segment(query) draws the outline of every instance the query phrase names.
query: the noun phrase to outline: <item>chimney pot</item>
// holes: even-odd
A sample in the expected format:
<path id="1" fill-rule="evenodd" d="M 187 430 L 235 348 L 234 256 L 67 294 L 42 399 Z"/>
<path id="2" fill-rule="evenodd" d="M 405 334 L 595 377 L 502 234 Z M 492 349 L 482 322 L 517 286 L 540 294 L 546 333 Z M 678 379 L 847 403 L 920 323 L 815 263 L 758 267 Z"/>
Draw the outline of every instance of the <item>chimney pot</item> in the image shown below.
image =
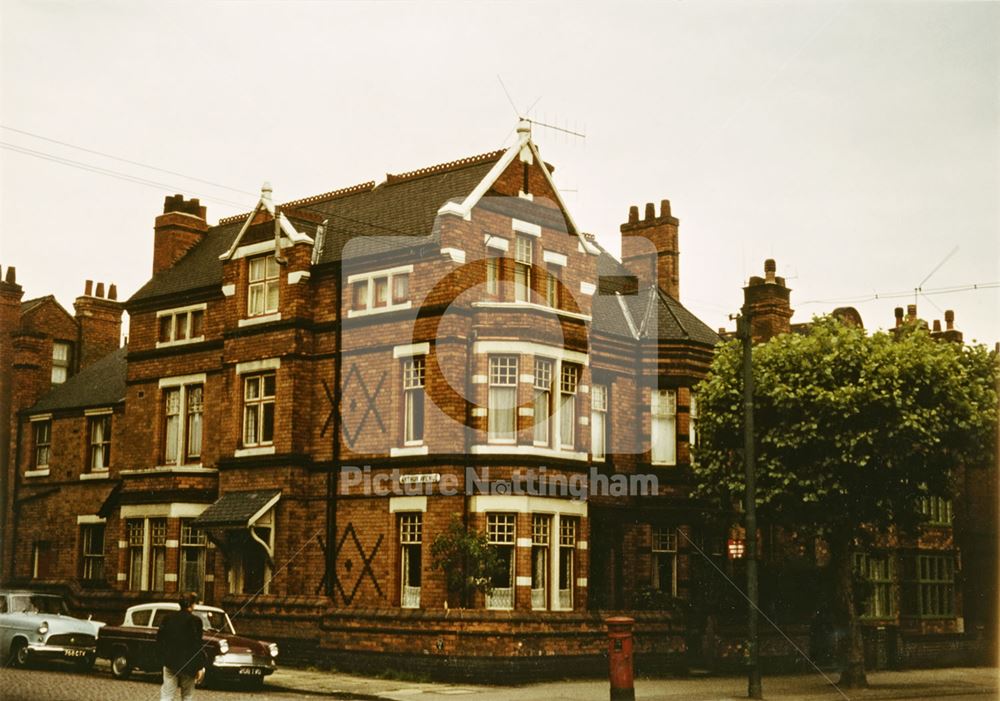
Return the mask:
<path id="1" fill-rule="evenodd" d="M 117 301 L 117 293 L 116 284 L 112 283 L 109 287 L 108 292 L 108 299 L 113 301 Z"/>
<path id="2" fill-rule="evenodd" d="M 917 304 L 908 304 L 907 307 L 907 316 L 908 320 L 915 320 L 917 317 Z"/>
<path id="3" fill-rule="evenodd" d="M 628 224 L 634 224 L 639 221 L 638 206 L 630 206 L 629 211 Z"/>
<path id="4" fill-rule="evenodd" d="M 895 325 L 897 328 L 902 325 L 903 313 L 903 307 L 897 307 L 894 309 Z"/>
<path id="5" fill-rule="evenodd" d="M 954 310 L 945 310 L 945 318 L 946 326 L 949 331 L 954 329 Z"/>
<path id="6" fill-rule="evenodd" d="M 9 266 L 6 273 L 5 281 L 10 284 L 16 284 L 16 268 L 13 266 Z"/>
<path id="7" fill-rule="evenodd" d="M 770 283 L 775 283 L 776 264 L 774 259 L 766 259 L 764 264 L 765 276 L 766 281 Z"/>
<path id="8" fill-rule="evenodd" d="M 655 207 L 653 203 L 647 203 L 645 206 L 645 220 L 652 220 L 656 218 L 655 211 Z"/>
<path id="9" fill-rule="evenodd" d="M 104 298 L 104 282 L 97 282 L 95 294 L 96 297 L 100 298 Z"/>
<path id="10" fill-rule="evenodd" d="M 93 288 L 93 281 L 88 279 L 85 282 L 84 296 L 92 296 Z"/>
<path id="11" fill-rule="evenodd" d="M 671 216 L 671 207 L 669 199 L 662 199 L 660 205 L 660 217 L 667 217 Z"/>
<path id="12" fill-rule="evenodd" d="M 941 324 L 940 320 L 936 319 L 933 322 L 933 332 L 937 333 L 942 331 L 941 330 Z"/>

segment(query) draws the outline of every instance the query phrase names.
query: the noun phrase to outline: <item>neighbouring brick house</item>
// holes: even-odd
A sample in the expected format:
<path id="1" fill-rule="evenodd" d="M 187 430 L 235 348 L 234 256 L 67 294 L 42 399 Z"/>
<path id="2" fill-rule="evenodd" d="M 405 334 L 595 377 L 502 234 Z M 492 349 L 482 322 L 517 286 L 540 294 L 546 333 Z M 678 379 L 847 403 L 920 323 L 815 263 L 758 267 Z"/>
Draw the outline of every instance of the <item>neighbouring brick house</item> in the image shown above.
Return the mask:
<path id="1" fill-rule="evenodd" d="M 869 667 L 904 665 L 944 665 L 993 660 L 997 617 L 997 486 L 995 465 L 976 464 L 962 467 L 956 476 L 956 498 L 927 497 L 919 505 L 927 519 L 916 534 L 889 533 L 875 536 L 873 545 L 854 554 L 866 636 L 866 651 Z M 804 612 L 793 610 L 794 590 L 802 590 L 825 580 L 815 566 L 828 564 L 822 544 L 806 543 L 773 526 L 765 529 L 761 550 L 764 605 L 773 617 L 790 621 Z M 776 272 L 775 260 L 765 260 L 765 277 L 751 276 L 745 296 L 751 308 L 752 336 L 758 343 L 783 333 L 804 332 L 812 322 L 791 323 L 790 289 Z M 918 317 L 916 304 L 895 308 L 894 333 L 919 325 L 941 342 L 963 343 L 963 334 L 954 327 L 954 311 L 944 311 L 944 329 L 939 319 L 930 324 Z M 841 307 L 830 312 L 845 322 L 863 328 L 862 318 L 854 307 Z M 829 591 L 809 599 L 821 601 L 833 595 Z"/>
<path id="2" fill-rule="evenodd" d="M 718 336 L 679 303 L 678 224 L 667 202 L 632 210 L 622 227 L 624 262 L 619 263 L 576 227 L 523 123 L 513 147 L 275 206 L 266 184 L 254 211 L 209 225 L 199 201 L 170 196 L 155 223 L 153 277 L 124 304 L 130 315 L 129 344 L 37 402 L 19 403 L 15 552 L 8 556 L 12 579 L 53 584 L 103 578 L 104 590 L 73 589 L 81 604 L 109 612 L 188 588 L 239 613 L 238 627 L 283 641 L 286 654 L 359 667 L 398 664 L 472 675 L 483 670 L 547 674 L 587 669 L 605 648 L 602 609 L 630 609 L 655 596 L 665 603 L 692 592 L 689 542 L 723 536 L 700 527 L 687 495 L 693 387 L 707 370 Z M 431 568 L 431 543 L 455 517 L 488 535 L 506 563 L 489 595 L 478 594 L 467 609 L 449 608 L 444 573 Z M 679 663 L 685 647 L 683 622 L 667 611 L 649 611 L 638 618 L 638 656 L 661 667 Z M 111 417 L 110 463 L 98 478 L 75 437 L 100 416 Z M 52 458 L 48 474 L 31 468 L 32 439 L 22 430 L 40 421 L 52 421 Z M 59 532 L 59 554 L 42 572 L 32 567 L 26 548 Z M 646 495 L 628 495 L 616 478 L 636 476 Z M 516 494 L 510 490 L 535 470 L 535 490 Z M 644 474 L 659 477 L 650 493 Z"/>

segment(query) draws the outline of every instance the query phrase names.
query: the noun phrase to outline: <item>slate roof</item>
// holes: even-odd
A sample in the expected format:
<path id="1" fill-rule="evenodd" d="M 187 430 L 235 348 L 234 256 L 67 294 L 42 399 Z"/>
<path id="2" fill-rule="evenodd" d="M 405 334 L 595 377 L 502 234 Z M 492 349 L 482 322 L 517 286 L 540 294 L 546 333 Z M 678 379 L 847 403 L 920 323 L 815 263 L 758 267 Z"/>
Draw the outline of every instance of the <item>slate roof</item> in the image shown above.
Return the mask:
<path id="1" fill-rule="evenodd" d="M 21 314 L 27 314 L 48 300 L 55 300 L 54 295 L 47 295 L 42 297 L 21 301 Z"/>
<path id="2" fill-rule="evenodd" d="M 622 264 L 602 248 L 597 261 L 599 289 L 593 300 L 593 327 L 597 331 L 621 337 L 645 339 L 693 341 L 714 346 L 722 340 L 719 335 L 678 302 L 654 284 L 637 290 L 630 283 L 631 274 Z"/>
<path id="3" fill-rule="evenodd" d="M 320 264 L 338 260 L 348 241 L 354 241 L 346 250 L 348 258 L 382 253 L 412 244 L 402 237 L 431 237 L 429 242 L 437 242 L 434 224 L 438 210 L 448 201 L 464 199 L 487 174 L 503 152 L 495 152 L 398 175 L 389 175 L 385 183 L 369 187 L 365 185 L 337 192 L 280 205 L 300 232 L 314 238 L 318 224 L 294 217 L 294 210 L 306 211 L 310 219 L 328 219 Z M 173 266 L 157 274 L 133 295 L 129 303 L 221 284 L 222 266 L 219 256 L 226 252 L 249 214 L 238 217 L 230 217 L 210 229 L 202 241 Z"/>
<path id="4" fill-rule="evenodd" d="M 127 347 L 122 347 L 104 357 L 54 388 L 29 409 L 30 413 L 67 409 L 112 405 L 124 401 L 126 390 L 126 365 Z"/>
<path id="5" fill-rule="evenodd" d="M 249 525 L 249 520 L 281 493 L 280 489 L 228 492 L 221 497 L 192 522 L 194 526 L 202 528 L 245 527 Z"/>

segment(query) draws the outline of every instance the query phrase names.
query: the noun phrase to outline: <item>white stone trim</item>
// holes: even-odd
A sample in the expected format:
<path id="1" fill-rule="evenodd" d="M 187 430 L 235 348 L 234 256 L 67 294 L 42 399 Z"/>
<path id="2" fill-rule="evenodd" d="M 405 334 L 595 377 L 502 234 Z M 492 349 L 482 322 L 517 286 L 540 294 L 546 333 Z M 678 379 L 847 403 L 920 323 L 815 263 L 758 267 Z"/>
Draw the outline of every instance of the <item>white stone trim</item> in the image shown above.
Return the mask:
<path id="1" fill-rule="evenodd" d="M 235 284 L 225 284 L 221 286 L 221 291 L 224 296 L 230 297 L 235 295 L 236 288 Z"/>
<path id="2" fill-rule="evenodd" d="M 29 422 L 48 421 L 52 419 L 52 413 L 45 413 L 43 414 L 37 414 L 29 417 Z"/>
<path id="3" fill-rule="evenodd" d="M 582 394 L 588 394 L 590 390 L 590 389 L 589 385 L 584 384 L 580 384 L 578 387 L 578 391 Z"/>
<path id="4" fill-rule="evenodd" d="M 578 587 L 584 588 L 588 586 L 588 579 L 585 577 L 579 577 L 576 581 L 577 588 Z"/>
<path id="5" fill-rule="evenodd" d="M 527 455 L 581 461 L 586 461 L 589 454 L 585 452 L 558 450 L 540 446 L 492 443 L 475 445 L 471 446 L 470 454 L 477 455 Z"/>
<path id="6" fill-rule="evenodd" d="M 409 273 L 413 273 L 413 264 L 409 264 L 391 268 L 352 274 L 348 276 L 347 281 L 348 285 L 361 281 L 376 277 L 390 276 L 394 274 Z"/>
<path id="7" fill-rule="evenodd" d="M 576 544 L 576 548 L 579 550 L 587 550 L 588 548 L 588 541 L 584 540 L 578 540 Z"/>
<path id="8" fill-rule="evenodd" d="M 269 446 L 260 446 L 244 448 L 235 450 L 233 455 L 235 458 L 256 456 L 269 455 L 273 455 L 276 451 L 275 446 L 271 445 Z"/>
<path id="9" fill-rule="evenodd" d="M 288 272 L 287 278 L 288 284 L 296 284 L 309 281 L 311 277 L 311 272 L 304 270 L 297 271 Z"/>
<path id="10" fill-rule="evenodd" d="M 49 467 L 35 470 L 29 470 L 24 472 L 24 477 L 29 478 L 42 477 L 49 476 L 50 472 Z"/>
<path id="11" fill-rule="evenodd" d="M 194 311 L 202 311 L 207 310 L 207 303 L 203 303 L 195 304 L 179 307 L 167 309 L 159 310 L 155 313 L 158 319 L 164 316 L 169 316 Z"/>
<path id="12" fill-rule="evenodd" d="M 96 472 L 83 473 L 79 475 L 79 480 L 83 481 L 109 479 L 109 473 L 107 469 L 105 469 L 100 471 Z"/>
<path id="13" fill-rule="evenodd" d="M 588 511 L 588 506 L 586 502 L 567 499 L 521 495 L 476 495 L 469 498 L 469 510 L 474 513 L 494 512 L 537 513 L 554 513 L 587 517 Z"/>
<path id="14" fill-rule="evenodd" d="M 427 512 L 427 496 L 399 496 L 389 498 L 389 513 L 410 512 Z"/>
<path id="15" fill-rule="evenodd" d="M 548 358 L 558 359 L 583 365 L 589 365 L 589 358 L 588 354 L 559 347 L 528 341 L 516 341 L 484 340 L 473 343 L 473 354 L 514 354 L 542 356 Z"/>
<path id="16" fill-rule="evenodd" d="M 472 417 L 485 417 L 488 415 L 487 408 L 483 407 L 473 407 L 471 413 Z"/>
<path id="17" fill-rule="evenodd" d="M 107 415 L 113 413 L 113 408 L 109 407 L 105 407 L 107 408 L 89 409 L 84 411 L 84 415 L 88 417 L 92 416 Z"/>
<path id="18" fill-rule="evenodd" d="M 492 248 L 506 252 L 509 250 L 509 245 L 510 243 L 508 239 L 495 234 L 484 234 L 484 241 L 487 248 Z"/>
<path id="19" fill-rule="evenodd" d="M 204 581 L 207 583 L 214 582 L 214 574 L 210 573 L 206 573 L 204 577 Z"/>
<path id="20" fill-rule="evenodd" d="M 585 415 L 582 415 L 578 417 L 578 419 L 579 425 L 584 426 L 589 426 L 589 417 Z"/>
<path id="21" fill-rule="evenodd" d="M 244 327 L 268 323 L 281 320 L 282 316 L 280 312 L 275 312 L 267 314 L 238 319 L 238 327 Z"/>
<path id="22" fill-rule="evenodd" d="M 205 384 L 207 376 L 205 372 L 186 375 L 160 378 L 158 382 L 158 387 L 162 389 L 170 387 L 175 387 L 192 384 Z"/>
<path id="23" fill-rule="evenodd" d="M 439 215 L 452 215 L 461 217 L 464 219 L 470 219 L 466 215 L 466 210 L 461 203 L 453 202 L 448 202 L 440 208 L 437 213 Z"/>
<path id="24" fill-rule="evenodd" d="M 124 505 L 120 506 L 120 518 L 194 518 L 200 515 L 210 505 L 206 504 L 178 503 L 144 504 Z M 128 547 L 120 545 L 124 541 L 120 541 L 119 547 Z"/>
<path id="25" fill-rule="evenodd" d="M 230 255 L 224 253 L 220 260 L 244 258 L 275 251 L 275 241 L 272 239 L 251 244 L 239 245 Z M 291 247 L 293 243 L 286 239 L 284 239 L 279 242 L 282 249 Z"/>
<path id="26" fill-rule="evenodd" d="M 519 375 L 519 382 L 523 384 L 534 384 L 534 375 L 529 373 L 524 373 Z"/>
<path id="27" fill-rule="evenodd" d="M 396 311 L 412 309 L 412 300 L 407 300 L 406 302 L 393 305 L 389 305 L 382 307 L 362 309 L 348 309 L 348 319 L 353 318 L 373 315 Z"/>
<path id="28" fill-rule="evenodd" d="M 429 354 L 430 348 L 429 342 L 416 343 L 394 346 L 393 351 L 393 359 L 407 358 Z"/>
<path id="29" fill-rule="evenodd" d="M 563 267 L 568 266 L 568 257 L 564 254 L 553 251 L 543 250 L 543 262 Z"/>
<path id="30" fill-rule="evenodd" d="M 542 229 L 540 225 L 534 223 L 521 220 L 514 218 L 512 221 L 512 230 L 515 232 L 535 237 L 540 237 Z"/>
<path id="31" fill-rule="evenodd" d="M 120 582 L 124 582 L 127 581 L 127 574 L 122 572 L 118 572 L 116 576 L 116 580 Z"/>
<path id="32" fill-rule="evenodd" d="M 85 514 L 83 515 L 77 515 L 76 521 L 78 525 L 97 524 L 101 524 L 106 523 L 107 519 L 93 514 Z"/>
<path id="33" fill-rule="evenodd" d="M 581 281 L 580 285 L 580 289 L 581 293 L 585 295 L 590 296 L 594 295 L 597 289 L 596 285 L 593 283 L 585 281 Z"/>
<path id="34" fill-rule="evenodd" d="M 532 193 L 526 193 L 522 190 L 519 190 L 518 195 L 519 198 L 525 199 L 529 201 L 533 201 L 534 197 Z M 530 150 L 529 155 L 530 157 Z"/>
<path id="35" fill-rule="evenodd" d="M 121 549 L 126 549 L 128 546 L 128 542 L 125 540 L 119 540 L 118 543 L 118 548 Z"/>
<path id="36" fill-rule="evenodd" d="M 593 318 L 589 315 L 575 312 L 531 302 L 508 302 L 486 301 L 478 301 L 471 304 L 475 308 L 487 308 L 505 310 L 523 310 L 527 309 L 540 311 L 559 316 L 563 316 L 589 322 Z"/>
<path id="37" fill-rule="evenodd" d="M 450 247 L 442 247 L 441 250 L 442 255 L 449 258 L 453 262 L 463 264 L 466 262 L 466 252 L 461 249 Z"/>
<path id="38" fill-rule="evenodd" d="M 521 406 L 518 409 L 518 416 L 527 417 L 533 417 L 534 415 L 533 407 L 527 406 L 529 407 Z"/>
<path id="39" fill-rule="evenodd" d="M 515 585 L 519 587 L 530 587 L 532 584 L 532 576 L 523 576 L 519 575 L 515 577 Z"/>
<path id="40" fill-rule="evenodd" d="M 479 374 L 474 374 L 471 379 L 473 384 L 487 384 L 488 380 L 487 375 Z"/>
<path id="41" fill-rule="evenodd" d="M 247 361 L 236 364 L 235 369 L 237 375 L 254 373 L 269 370 L 278 370 L 281 366 L 281 357 L 275 357 L 251 361 Z"/>
<path id="42" fill-rule="evenodd" d="M 177 582 L 177 573 L 164 573 L 164 582 Z"/>
<path id="43" fill-rule="evenodd" d="M 532 538 L 528 537 L 520 537 L 516 539 L 516 547 L 521 548 L 531 548 L 533 544 Z"/>
<path id="44" fill-rule="evenodd" d="M 179 541 L 176 539 L 167 539 L 165 542 L 165 547 L 169 549 L 175 549 L 179 547 Z"/>
<path id="45" fill-rule="evenodd" d="M 151 468 L 145 468 L 130 470 L 123 470 L 119 472 L 120 475 L 125 476 L 160 474 L 175 474 L 204 473 L 213 474 L 218 472 L 213 468 L 205 468 L 202 464 L 182 465 L 184 466 L 166 465 L 158 466 Z"/>
<path id="46" fill-rule="evenodd" d="M 424 445 L 418 446 L 392 447 L 390 449 L 390 457 L 397 457 L 416 456 L 427 455 L 429 451 L 428 446 Z"/>

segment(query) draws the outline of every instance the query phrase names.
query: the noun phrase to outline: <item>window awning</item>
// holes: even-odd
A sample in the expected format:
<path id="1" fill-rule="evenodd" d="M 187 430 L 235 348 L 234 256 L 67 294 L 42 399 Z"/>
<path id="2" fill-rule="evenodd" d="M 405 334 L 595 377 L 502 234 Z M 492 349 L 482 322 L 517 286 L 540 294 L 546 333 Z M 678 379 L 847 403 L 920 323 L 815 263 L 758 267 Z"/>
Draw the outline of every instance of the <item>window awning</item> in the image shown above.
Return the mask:
<path id="1" fill-rule="evenodd" d="M 275 505 L 281 496 L 281 490 L 273 489 L 260 491 L 242 491 L 226 493 L 191 522 L 192 526 L 208 530 L 242 529 L 251 527 Z"/>

